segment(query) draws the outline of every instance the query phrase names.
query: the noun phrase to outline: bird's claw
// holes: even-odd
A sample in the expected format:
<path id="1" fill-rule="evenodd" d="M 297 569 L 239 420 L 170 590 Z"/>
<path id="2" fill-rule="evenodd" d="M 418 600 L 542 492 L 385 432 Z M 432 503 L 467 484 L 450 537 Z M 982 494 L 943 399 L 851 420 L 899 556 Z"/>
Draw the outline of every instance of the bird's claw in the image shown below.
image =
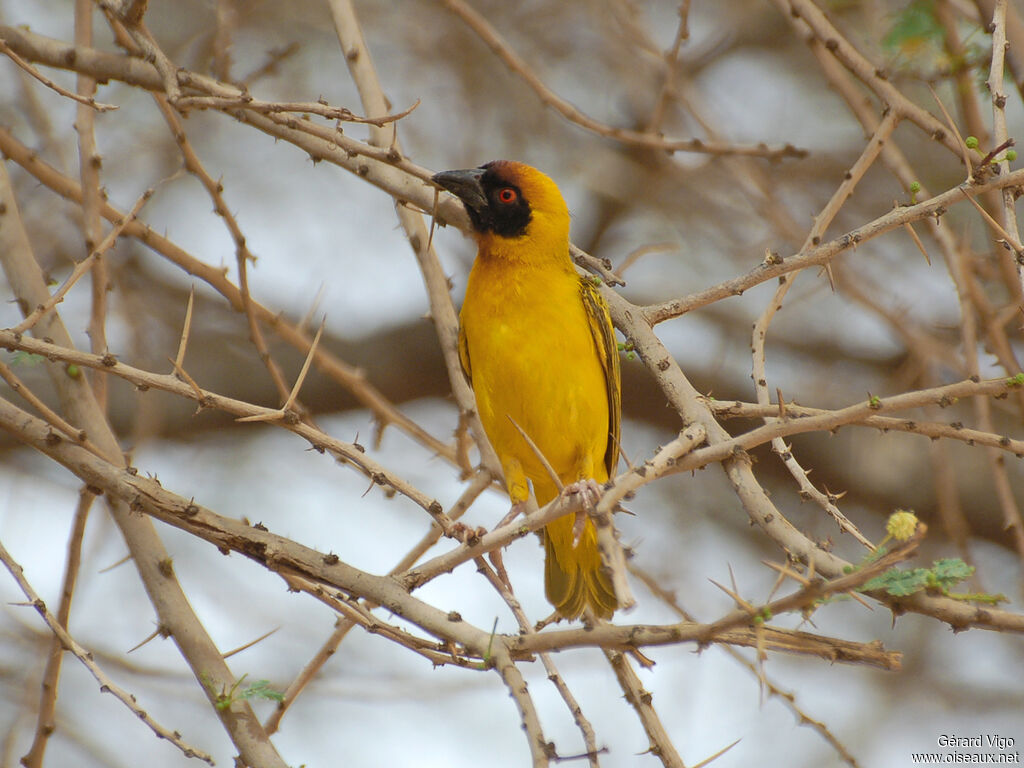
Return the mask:
<path id="1" fill-rule="evenodd" d="M 567 498 L 574 495 L 580 495 L 581 506 L 576 510 L 573 528 L 573 547 L 578 546 L 584 531 L 588 512 L 594 509 L 601 498 L 602 492 L 601 487 L 593 478 L 573 482 L 562 490 L 562 495 Z"/>

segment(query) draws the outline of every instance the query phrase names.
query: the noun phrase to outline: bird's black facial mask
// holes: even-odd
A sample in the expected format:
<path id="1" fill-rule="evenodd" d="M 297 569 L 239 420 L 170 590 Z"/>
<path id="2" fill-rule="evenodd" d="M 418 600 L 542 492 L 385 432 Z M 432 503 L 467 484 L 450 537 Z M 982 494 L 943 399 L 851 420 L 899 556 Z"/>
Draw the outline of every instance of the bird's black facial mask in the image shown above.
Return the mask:
<path id="1" fill-rule="evenodd" d="M 475 231 L 482 233 L 490 233 L 509 238 L 523 236 L 531 218 L 531 211 L 528 201 L 524 199 L 519 185 L 500 160 L 474 169 L 446 171 L 433 176 L 431 180 L 463 201 Z"/>

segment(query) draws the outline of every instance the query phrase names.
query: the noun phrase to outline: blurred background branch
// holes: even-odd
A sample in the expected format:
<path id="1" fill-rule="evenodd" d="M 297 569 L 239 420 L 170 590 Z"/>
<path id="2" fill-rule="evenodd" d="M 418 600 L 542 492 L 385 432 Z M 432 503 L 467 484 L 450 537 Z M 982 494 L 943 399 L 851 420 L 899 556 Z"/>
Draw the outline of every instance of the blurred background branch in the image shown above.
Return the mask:
<path id="1" fill-rule="evenodd" d="M 61 3 L 7 4 L 0 30 L 0 146 L 9 176 L 0 230 L 11 238 L 14 212 L 24 221 L 25 244 L 4 254 L 33 265 L 50 289 L 31 299 L 10 273 L 4 282 L 0 540 L 62 628 L 152 719 L 218 762 L 329 764 L 342 746 L 353 764 L 540 765 L 572 755 L 595 765 L 678 764 L 901 764 L 951 731 L 1024 737 L 1013 716 L 1024 703 L 1004 670 L 1021 663 L 1022 524 L 1021 248 L 1015 144 L 1024 123 L 1024 10 L 1018 0 L 728 0 L 299 2 Z M 511 541 L 539 523 L 488 534 L 509 507 L 476 443 L 472 401 L 454 356 L 455 313 L 473 255 L 460 205 L 428 184 L 432 169 L 472 166 L 501 157 L 526 161 L 556 178 L 574 214 L 572 240 L 606 276 L 627 281 L 609 290 L 623 345 L 624 474 L 616 491 L 633 514 L 614 519 L 644 591 L 634 612 L 596 630 L 534 628 L 546 612 L 533 537 L 512 543 L 492 565 L 479 542 Z M 156 740 L 75 665 L 59 665 L 60 645 L 16 606 L 0 612 L 0 755 L 32 765 L 182 765 L 182 751 Z M 915 510 L 922 588 L 900 597 L 869 581 L 864 559 L 895 509 Z M 957 556 L 974 597 L 1008 595 L 1010 606 L 961 599 L 947 587 L 939 564 Z M 690 421 L 700 423 L 708 442 L 687 456 L 659 454 Z M 708 654 L 680 653 L 685 631 L 707 645 Z M 459 564 L 416 581 L 417 565 Z M 822 576 L 850 586 L 822 598 Z M 14 582 L 0 585 L 6 601 L 24 600 Z M 998 630 L 949 635 L 942 624 Z M 813 656 L 855 662 L 825 668 Z M 105 509 L 86 513 L 101 488 Z M 110 566 L 134 553 L 137 568 Z"/>

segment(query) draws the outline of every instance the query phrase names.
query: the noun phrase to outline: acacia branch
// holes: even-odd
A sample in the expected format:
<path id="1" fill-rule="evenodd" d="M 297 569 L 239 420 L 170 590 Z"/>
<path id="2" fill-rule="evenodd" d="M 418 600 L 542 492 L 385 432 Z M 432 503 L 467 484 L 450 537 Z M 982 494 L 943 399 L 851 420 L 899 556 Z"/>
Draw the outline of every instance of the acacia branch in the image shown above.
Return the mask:
<path id="1" fill-rule="evenodd" d="M 939 120 L 905 96 L 889 79 L 884 69 L 870 62 L 830 21 L 812 0 L 774 0 L 785 18 L 796 24 L 803 22 L 831 55 L 835 58 L 876 95 L 883 105 L 882 112 L 892 108 L 900 115 L 916 125 L 931 139 L 940 143 L 958 157 L 961 151 L 956 140 Z"/>
<path id="2" fill-rule="evenodd" d="M 379 390 L 367 381 L 363 373 L 322 348 L 316 351 L 316 363 L 325 373 L 345 388 L 362 404 L 373 412 L 379 423 L 395 425 L 436 453 L 454 461 L 454 449 L 431 435 L 387 400 Z M 244 311 L 242 292 L 226 276 L 223 270 L 202 262 L 140 221 L 136 220 L 124 224 L 123 235 L 135 238 L 189 274 L 197 276 L 223 296 L 237 312 Z M 78 203 L 83 197 L 78 184 L 39 159 L 33 151 L 16 140 L 12 134 L 0 126 L 0 151 L 56 193 Z M 254 300 L 251 307 L 261 323 L 272 329 L 281 339 L 304 354 L 308 354 L 313 339 L 304 329 Z M 103 217 L 116 224 L 125 220 L 125 214 L 104 201 L 101 207 Z"/>
<path id="3" fill-rule="evenodd" d="M 87 106 L 97 111 L 104 112 L 118 109 L 117 105 L 101 103 L 92 96 L 84 96 L 66 89 L 44 76 L 12 50 L 4 40 L 0 39 L 0 52 L 6 55 L 19 67 L 47 87 L 65 97 Z"/>
<path id="4" fill-rule="evenodd" d="M 1000 449 L 1024 459 L 1024 440 L 1015 439 L 1008 436 L 969 428 L 958 422 L 947 424 L 933 421 L 872 415 L 854 420 L 842 418 L 842 422 L 829 427 L 829 431 L 845 426 L 857 426 L 877 429 L 886 432 L 893 431 L 919 435 L 933 439 L 945 439 L 963 442 L 970 446 L 978 445 Z M 717 417 L 722 419 L 737 418 L 759 418 L 770 415 L 778 415 L 781 411 L 785 419 L 801 419 L 813 416 L 824 418 L 837 412 L 790 403 L 762 405 L 737 401 L 713 401 L 708 404 Z"/>
<path id="5" fill-rule="evenodd" d="M 964 397 L 1003 397 L 1023 385 L 1015 379 L 995 379 L 979 381 L 968 380 L 938 387 L 912 391 L 886 398 L 875 398 L 832 411 L 818 411 L 814 416 L 805 411 L 797 419 L 778 421 L 753 429 L 738 436 L 716 441 L 707 447 L 697 449 L 673 467 L 673 472 L 687 471 L 721 461 L 740 451 L 748 451 L 775 438 L 813 431 L 828 431 L 844 425 L 862 421 L 872 415 L 933 405 L 948 407 Z"/>
<path id="6" fill-rule="evenodd" d="M 686 297 L 642 307 L 643 318 L 652 326 L 728 297 L 741 295 L 745 291 L 764 282 L 810 266 L 825 265 L 842 253 L 855 249 L 871 239 L 913 222 L 943 215 L 949 207 L 966 199 L 994 190 L 1012 189 L 1024 185 L 1024 168 L 977 184 L 965 182 L 940 194 L 913 205 L 901 206 L 882 216 L 843 235 L 785 258 L 772 257 L 764 260 L 744 275 L 726 280 Z"/>
<path id="7" fill-rule="evenodd" d="M 779 147 L 770 147 L 763 145 L 746 145 L 698 139 L 678 140 L 667 140 L 658 133 L 636 131 L 607 125 L 587 115 L 559 96 L 546 86 L 522 57 L 518 55 L 485 18 L 461 0 L 443 0 L 444 5 L 461 19 L 498 57 L 512 72 L 522 78 L 544 104 L 550 106 L 569 121 L 597 135 L 615 140 L 627 145 L 671 152 L 679 151 L 715 155 L 749 156 L 776 159 L 790 157 L 805 158 L 808 151 L 789 144 Z"/>
<path id="8" fill-rule="evenodd" d="M 207 680 L 217 688 L 231 688 L 234 678 L 215 645 L 196 616 L 172 570 L 166 566 L 170 559 L 151 520 L 130 514 L 128 506 L 115 500 L 109 504 L 112 517 L 123 535 L 143 585 L 164 629 L 171 636 L 203 688 L 214 712 L 244 759 L 271 768 L 283 768 L 284 764 L 260 726 L 247 702 L 225 709 L 216 708 L 216 694 L 204 684 Z M 5 163 L 0 165 L 0 261 L 14 294 L 23 308 L 44 304 L 49 297 L 45 279 L 32 251 L 8 177 Z M 47 365 L 46 369 L 57 392 L 67 421 L 86 432 L 102 453 L 104 460 L 75 445 L 74 449 L 111 468 L 124 467 L 125 461 L 113 433 L 89 385 L 82 376 L 70 377 L 62 366 Z M 52 338 L 62 347 L 73 349 L 72 339 L 56 311 L 46 314 L 32 330 L 37 336 Z M 53 438 L 54 434 L 47 424 L 33 418 L 32 423 L 40 427 Z M 0 402 L 5 411 L 16 414 L 21 413 L 5 401 Z"/>
<path id="9" fill-rule="evenodd" d="M 601 291 L 609 305 L 614 323 L 624 332 L 672 405 L 683 420 L 702 425 L 707 432 L 709 447 L 695 451 L 680 462 L 678 466 L 698 465 L 700 453 L 718 451 L 717 444 L 733 439 L 716 420 L 706 404 L 706 399 L 693 387 L 649 324 L 641 319 L 636 307 L 603 285 Z M 728 479 L 752 522 L 761 528 L 772 541 L 797 560 L 813 565 L 815 572 L 830 576 L 842 574 L 851 564 L 823 549 L 794 526 L 771 501 L 754 476 L 748 454 L 741 448 L 715 457 L 721 463 Z M 945 621 L 958 630 L 973 627 L 990 628 L 994 609 L 972 606 L 950 598 L 917 593 L 907 598 L 885 600 L 895 612 L 914 611 Z M 1014 627 L 1013 631 L 1024 631 L 1024 616 L 1006 613 L 1004 628 Z M 976 387 L 992 387 L 990 394 L 996 394 L 998 386 L 1007 389 L 1007 381 L 981 385 L 971 382 L 953 386 Z M 983 394 L 967 387 L 963 393 Z M 766 426 L 756 431 L 765 437 Z M 915 392 L 900 397 L 914 398 Z"/>
<path id="10" fill-rule="evenodd" d="M 55 718 L 60 675 L 63 664 L 65 645 L 59 635 L 54 634 L 43 675 L 42 689 L 35 735 L 30 750 L 23 756 L 21 761 L 25 768 L 38 768 L 42 766 L 48 740 L 57 727 Z M 79 499 L 75 512 L 68 541 L 61 595 L 56 621 L 66 631 L 69 626 L 71 605 L 81 562 L 81 546 L 90 509 L 96 496 L 85 487 L 79 490 Z M 34 599 L 26 594 L 29 599 Z"/>
<path id="11" fill-rule="evenodd" d="M 26 337 L 9 330 L 0 330 L 0 348 L 15 349 L 39 355 L 49 360 L 70 363 L 120 377 L 141 388 L 165 391 L 193 401 L 203 408 L 213 408 L 226 412 L 239 419 L 271 420 L 308 441 L 316 450 L 325 451 L 355 467 L 376 484 L 390 488 L 408 498 L 430 514 L 445 532 L 449 529 L 450 522 L 436 499 L 425 494 L 368 455 L 361 446 L 334 438 L 315 427 L 292 418 L 278 419 L 278 410 L 264 407 L 214 393 L 183 380 L 174 374 L 157 374 L 122 363 L 110 354 L 101 356 L 59 346 L 48 342 Z"/>
<path id="12" fill-rule="evenodd" d="M 32 607 L 37 611 L 62 646 L 73 654 L 88 670 L 99 684 L 101 692 L 111 694 L 123 704 L 161 739 L 166 739 L 188 757 L 198 758 L 212 766 L 214 762 L 210 755 L 187 744 L 176 731 L 172 731 L 160 725 L 136 702 L 135 696 L 114 683 L 93 660 L 91 652 L 81 646 L 67 631 L 60 621 L 50 613 L 45 604 L 25 578 L 22 567 L 14 560 L 4 546 L 0 542 L 0 559 L 16 581 Z"/>

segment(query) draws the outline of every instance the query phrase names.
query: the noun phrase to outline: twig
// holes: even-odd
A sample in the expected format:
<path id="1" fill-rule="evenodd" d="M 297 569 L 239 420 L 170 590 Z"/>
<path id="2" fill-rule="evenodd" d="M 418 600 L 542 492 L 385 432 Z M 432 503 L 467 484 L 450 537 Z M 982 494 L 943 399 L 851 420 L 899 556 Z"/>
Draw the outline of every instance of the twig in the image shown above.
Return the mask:
<path id="1" fill-rule="evenodd" d="M 233 685 L 234 678 L 208 634 L 194 613 L 173 571 L 163 567 L 170 559 L 150 519 L 131 514 L 127 504 L 115 500 L 109 505 L 113 519 L 122 533 L 139 574 L 160 620 L 197 676 L 205 675 L 214 687 Z M 36 261 L 20 218 L 17 201 L 12 192 L 5 164 L 0 164 L 0 208 L 4 217 L 4 226 L 0 227 L 0 262 L 21 306 L 28 307 L 45 302 L 49 295 L 41 269 Z M 106 462 L 78 447 L 74 449 L 117 471 L 124 471 L 125 461 L 111 428 L 84 377 L 70 377 L 58 366 L 47 365 L 46 370 L 59 395 L 68 420 L 81 426 L 100 449 Z M 216 696 L 211 687 L 204 687 L 204 693 L 242 758 L 251 763 L 262 763 L 271 768 L 283 768 L 284 763 L 262 730 L 247 701 L 237 702 L 229 711 L 216 708 Z M 66 349 L 74 349 L 71 337 L 57 313 L 51 311 L 32 332 L 47 336 Z M 0 406 L 18 411 L 4 400 Z"/>
<path id="2" fill-rule="evenodd" d="M 61 644 L 77 658 L 88 670 L 96 680 L 100 687 L 100 691 L 110 693 L 122 703 L 160 738 L 165 739 L 176 747 L 187 757 L 194 757 L 214 766 L 213 759 L 207 754 L 187 744 L 177 733 L 162 726 L 137 704 L 134 696 L 110 680 L 92 659 L 92 654 L 76 642 L 62 625 L 59 620 L 50 613 L 43 602 L 24 577 L 22 568 L 11 556 L 4 546 L 0 542 L 0 558 L 17 583 L 31 605 L 39 614 Z"/>
<path id="3" fill-rule="evenodd" d="M 9 386 L 22 397 L 48 422 L 71 440 L 81 445 L 91 452 L 98 456 L 102 455 L 98 447 L 89 441 L 85 431 L 74 427 L 48 406 L 26 386 L 21 381 L 7 365 L 0 360 L 0 375 Z"/>
<path id="4" fill-rule="evenodd" d="M 237 221 L 224 200 L 222 183 L 214 181 L 201 163 L 188 138 L 181 121 L 168 103 L 168 98 L 160 94 L 152 95 L 180 150 L 186 169 L 199 180 L 214 204 L 214 211 L 224 222 L 235 244 L 235 251 L 238 274 L 238 286 L 243 310 L 247 318 L 250 339 L 255 347 L 258 357 L 267 369 L 281 399 L 285 400 L 288 396 L 288 389 L 283 372 L 271 355 L 258 322 L 248 284 L 248 264 L 256 260 L 247 246 L 246 239 Z"/>
<path id="5" fill-rule="evenodd" d="M 297 698 L 320 672 L 327 662 L 334 654 L 342 641 L 348 633 L 356 624 L 353 620 L 339 616 L 331 634 L 324 642 L 313 657 L 304 667 L 284 692 L 283 699 L 279 702 L 277 707 L 264 724 L 264 728 L 269 735 L 276 733 L 284 716 Z"/>
<path id="6" fill-rule="evenodd" d="M 795 695 L 791 692 L 784 691 L 762 672 L 760 668 L 748 659 L 737 649 L 725 644 L 716 644 L 720 649 L 751 672 L 771 695 L 776 696 L 782 704 L 794 714 L 801 725 L 807 725 L 819 733 L 851 768 L 858 768 L 857 761 L 845 746 L 838 740 L 825 723 L 811 717 L 797 705 Z M 674 592 L 664 589 L 651 574 L 635 564 L 630 563 L 630 572 L 643 583 L 650 591 L 664 602 L 681 618 L 688 621 L 697 621 L 679 603 Z"/>
<path id="7" fill-rule="evenodd" d="M 645 690 L 642 684 L 624 653 L 605 649 L 604 653 L 616 676 L 627 702 L 634 708 L 647 735 L 649 742 L 648 751 L 657 757 L 666 768 L 686 768 L 654 707 L 652 694 Z"/>
<path id="8" fill-rule="evenodd" d="M 94 268 L 95 262 L 111 248 L 123 233 L 126 227 L 136 219 L 143 206 L 149 201 L 155 192 L 155 186 L 146 189 L 126 216 L 115 224 L 97 247 L 89 252 L 85 258 L 76 263 L 71 273 L 57 291 L 44 303 L 39 305 L 12 330 L 17 333 L 22 333 L 32 328 L 41 317 L 63 301 L 67 293 L 84 274 Z"/>
<path id="9" fill-rule="evenodd" d="M 570 243 L 570 254 L 577 265 L 600 276 L 607 286 L 622 286 L 626 284 L 619 274 L 612 270 L 612 263 L 606 259 L 599 259 L 583 251 L 574 245 Z M 625 265 L 619 269 L 620 273 Z"/>
<path id="10" fill-rule="evenodd" d="M 413 112 L 420 104 L 419 98 L 408 108 L 399 112 L 379 117 L 366 117 L 357 115 L 343 107 L 333 107 L 324 101 L 312 102 L 269 102 L 257 100 L 245 93 L 236 97 L 200 96 L 186 96 L 178 99 L 174 106 L 182 112 L 191 109 L 212 109 L 223 111 L 242 109 L 263 113 L 294 113 L 313 114 L 328 119 L 340 121 L 381 126 L 400 120 Z"/>
<path id="11" fill-rule="evenodd" d="M 276 571 L 286 567 L 318 583 L 337 587 L 352 597 L 371 601 L 419 626 L 432 635 L 459 643 L 478 655 L 499 640 L 517 653 L 597 644 L 614 648 L 693 641 L 753 644 L 752 632 L 727 633 L 728 628 L 747 625 L 752 617 L 746 612 L 730 615 L 713 624 L 688 627 L 680 625 L 644 628 L 606 625 L 562 632 L 546 632 L 527 638 L 499 636 L 473 628 L 456 615 L 436 609 L 409 594 L 407 585 L 395 577 L 376 576 L 270 532 L 218 514 L 166 489 L 152 479 L 113 466 L 70 443 L 49 443 L 45 424 L 0 399 L 0 427 L 68 468 L 84 481 L 130 504 L 133 510 L 151 516 L 206 541 L 217 548 L 236 551 Z M 992 607 L 979 608 L 954 599 L 918 593 L 891 602 L 896 608 L 926 613 L 961 629 L 973 627 L 1024 633 L 1024 616 Z M 830 642 L 832 660 L 858 661 L 870 651 L 875 664 L 893 665 L 895 658 L 858 642 L 837 646 Z M 855 588 L 875 572 L 864 570 L 818 585 L 818 595 Z M 793 609 L 816 600 L 814 592 L 802 591 L 767 605 L 774 612 Z M 571 512 L 553 503 L 520 524 L 538 528 L 558 516 Z M 846 657 L 847 648 L 862 656 Z M 487 551 L 481 547 L 473 556 Z"/>
<path id="12" fill-rule="evenodd" d="M 461 0 L 443 0 L 444 5 L 461 19 L 493 51 L 509 70 L 522 78 L 544 104 L 552 107 L 567 120 L 597 135 L 615 140 L 624 144 L 653 150 L 691 152 L 712 155 L 737 155 L 779 159 L 789 157 L 801 158 L 807 156 L 807 151 L 788 144 L 781 147 L 769 147 L 762 145 L 744 145 L 702 140 L 697 138 L 677 141 L 667 140 L 655 133 L 647 133 L 611 126 L 594 119 L 582 112 L 548 88 L 529 66 L 509 45 L 484 17 Z"/>
<path id="13" fill-rule="evenodd" d="M 994 379 L 977 382 L 968 380 L 948 385 L 907 392 L 887 398 L 872 398 L 863 402 L 832 411 L 822 411 L 793 421 L 775 422 L 753 429 L 734 438 L 730 437 L 703 448 L 696 449 L 672 468 L 672 472 L 690 471 L 715 461 L 720 461 L 736 452 L 749 450 L 777 438 L 810 431 L 831 430 L 843 425 L 861 421 L 875 414 L 933 405 L 944 407 L 951 405 L 963 397 L 980 396 L 1004 396 L 1019 386 L 1015 379 Z"/>
<path id="14" fill-rule="evenodd" d="M 678 460 L 704 441 L 707 432 L 699 425 L 693 425 L 681 431 L 677 438 L 660 448 L 653 458 L 614 479 L 610 488 L 605 491 L 591 515 L 595 522 L 598 546 L 601 556 L 602 566 L 609 576 L 620 608 L 627 611 L 636 604 L 626 577 L 627 565 L 624 551 L 616 537 L 611 515 L 618 503 L 636 490 L 669 472 Z"/>
<path id="15" fill-rule="evenodd" d="M 884 432 L 894 431 L 924 436 L 934 440 L 942 438 L 960 441 L 968 444 L 997 448 L 1024 458 L 1024 441 L 995 433 L 984 432 L 966 427 L 958 423 L 950 424 L 914 419 L 870 415 L 854 421 L 846 421 L 840 426 L 857 426 L 878 429 Z M 736 401 L 714 401 L 709 405 L 718 418 L 751 417 L 763 417 L 778 409 L 776 405 L 764 406 Z M 813 416 L 824 416 L 835 411 L 787 403 L 783 405 L 785 419 L 798 420 Z M 939 407 L 937 402 L 931 406 L 925 404 L 917 407 Z"/>
<path id="16" fill-rule="evenodd" d="M 324 317 L 316 333 L 299 374 L 285 401 L 280 408 L 270 412 L 239 418 L 236 421 L 243 422 L 271 421 L 288 417 L 300 391 L 315 355 L 316 349 L 325 326 L 326 317 Z"/>
<path id="17" fill-rule="evenodd" d="M 216 408 L 237 417 L 277 415 L 278 410 L 265 408 L 223 396 L 200 388 L 185 374 L 185 380 L 173 374 L 157 374 L 132 367 L 110 356 L 100 356 L 17 335 L 10 331 L 0 330 L 0 346 L 24 350 L 56 360 L 61 360 L 112 374 L 141 386 L 169 392 L 195 401 L 204 407 Z M 278 422 L 282 427 L 301 436 L 318 450 L 326 450 L 356 467 L 377 484 L 392 488 L 399 493 L 408 496 L 426 511 L 447 531 L 450 524 L 437 501 L 418 490 L 369 456 L 353 444 L 339 440 L 310 425 L 285 419 Z"/>
<path id="18" fill-rule="evenodd" d="M 4 40 L 0 38 L 0 52 L 6 55 L 18 66 L 34 78 L 59 94 L 100 112 L 105 112 L 120 108 L 116 105 L 97 102 L 93 96 L 84 96 L 68 90 L 62 87 L 39 72 L 10 48 Z"/>
<path id="19" fill-rule="evenodd" d="M 365 605 L 342 594 L 329 592 L 325 587 L 290 569 L 284 568 L 279 570 L 279 574 L 288 585 L 290 590 L 305 592 L 336 611 L 343 619 L 361 627 L 370 634 L 380 636 L 405 648 L 425 658 L 434 666 L 453 664 L 466 668 L 473 668 L 473 663 L 462 655 L 449 653 L 437 643 L 410 633 L 393 624 L 381 620 L 372 613 L 373 605 Z"/>
<path id="20" fill-rule="evenodd" d="M 598 751 L 594 730 L 590 722 L 584 715 L 581 706 L 555 665 L 550 653 L 538 653 L 548 680 L 553 684 L 572 716 L 583 737 L 586 757 L 592 768 L 599 768 Z M 476 557 L 475 561 L 478 569 L 504 600 L 516 619 L 522 634 L 533 634 L 535 630 L 523 610 L 519 602 L 511 592 L 510 587 L 495 570 L 491 568 L 483 557 Z M 558 756 L 563 760 L 568 758 Z"/>
<path id="21" fill-rule="evenodd" d="M 454 458 L 454 449 L 431 435 L 402 413 L 368 382 L 361 372 L 324 350 L 319 350 L 316 362 L 327 375 L 347 389 L 383 423 L 394 424 L 434 452 L 447 458 Z M 224 271 L 199 261 L 167 239 L 140 222 L 127 223 L 123 234 L 136 238 L 188 273 L 199 277 L 226 298 L 234 309 L 241 310 L 243 306 L 240 290 L 226 278 Z M 0 126 L 0 152 L 15 161 L 45 185 L 75 202 L 81 201 L 81 187 L 40 160 L 36 154 L 19 142 Z M 311 338 L 279 315 L 254 301 L 253 308 L 261 323 L 271 328 L 287 343 L 304 353 L 308 352 Z M 114 222 L 122 220 L 126 214 L 104 202 L 101 211 L 104 218 Z M 444 275 L 438 264 L 437 270 L 443 283 Z"/>
<path id="22" fill-rule="evenodd" d="M 52 638 L 51 647 L 44 672 L 35 736 L 29 752 L 21 758 L 21 763 L 27 768 L 38 768 L 43 765 L 43 759 L 49 738 L 57 727 L 55 717 L 60 675 L 65 647 L 57 635 Z M 96 497 L 86 486 L 79 490 L 79 497 L 68 541 L 62 590 L 56 621 L 63 629 L 68 630 L 71 606 L 81 561 L 81 547 L 90 508 Z"/>
<path id="23" fill-rule="evenodd" d="M 559 496 L 536 512 L 531 512 L 518 520 L 514 519 L 482 536 L 416 567 L 398 576 L 409 587 L 416 587 L 442 573 L 449 572 L 459 564 L 504 546 L 521 537 L 548 524 L 563 515 L 574 513 L 582 504 L 579 495 Z M 599 512 L 608 513 L 629 493 L 672 471 L 680 457 L 703 439 L 703 430 L 697 426 L 683 431 L 679 437 L 660 449 L 654 458 L 641 467 L 627 471 L 606 486 L 597 507 Z M 614 547 L 622 549 L 616 541 Z M 628 589 L 622 597 L 629 595 Z"/>
<path id="24" fill-rule="evenodd" d="M 415 588 L 443 573 L 451 572 L 455 567 L 476 557 L 501 548 L 563 516 L 581 510 L 582 500 L 575 496 L 559 496 L 536 512 L 532 512 L 473 539 L 458 547 L 396 576 L 407 588 Z"/>
<path id="25" fill-rule="evenodd" d="M 813 609 L 825 598 L 855 590 L 895 564 L 912 556 L 924 533 L 924 527 L 920 523 L 916 537 L 857 570 L 831 580 L 811 579 L 796 592 L 763 605 L 749 604 L 733 590 L 726 590 L 736 598 L 741 607 L 712 622 L 701 624 L 685 621 L 673 625 L 651 626 L 619 626 L 603 625 L 583 630 L 551 631 L 516 639 L 512 646 L 514 651 L 533 652 L 595 644 L 606 649 L 620 649 L 694 641 L 700 645 L 723 643 L 794 653 L 819 655 L 830 660 L 866 664 L 892 670 L 900 668 L 902 654 L 883 651 L 879 643 L 858 643 L 765 626 L 762 617 Z"/>
<path id="26" fill-rule="evenodd" d="M 992 57 L 989 77 L 986 84 L 991 95 L 993 108 L 993 142 L 998 146 L 1007 145 L 1010 140 L 1008 131 L 1005 107 L 1007 97 L 1003 89 L 1004 81 L 1004 62 L 1009 43 L 1007 39 L 1007 0 L 995 0 L 994 11 L 991 24 L 992 38 Z M 1015 205 L 1016 197 L 1004 190 L 1002 194 L 1002 222 L 1007 232 L 1007 242 L 1013 244 L 1015 252 L 1015 264 L 1018 281 L 1017 286 L 1008 286 L 1019 300 L 1024 290 L 1024 250 L 1020 246 L 1020 242 Z M 1009 173 L 1009 163 L 1005 157 L 997 164 L 1002 174 Z"/>
<path id="27" fill-rule="evenodd" d="M 497 669 L 501 678 L 518 708 L 523 729 L 526 734 L 533 768 L 544 768 L 550 764 L 549 759 L 554 753 L 554 746 L 545 740 L 537 711 L 529 692 L 528 687 L 520 671 L 513 661 L 507 649 L 503 645 L 498 647 L 492 657 L 493 664 Z"/>
<path id="28" fill-rule="evenodd" d="M 182 94 L 178 78 L 178 69 L 158 45 L 146 27 L 141 18 L 133 19 L 124 18 L 110 0 L 96 0 L 101 8 L 124 25 L 125 30 L 143 57 L 154 65 L 161 77 L 167 98 L 172 104 L 177 102 Z"/>
<path id="29" fill-rule="evenodd" d="M 942 144 L 959 156 L 959 148 L 940 121 L 906 97 L 887 77 L 883 69 L 870 62 L 828 19 L 812 0 L 774 0 L 782 15 L 794 24 L 803 23 L 835 58 L 875 94 L 885 107 L 895 110 L 899 116 L 907 119 L 916 125 L 930 138 Z"/>
<path id="30" fill-rule="evenodd" d="M 636 604 L 627 576 L 627 561 L 626 554 L 617 536 L 612 517 L 612 511 L 606 508 L 602 508 L 600 504 L 595 508 L 587 511 L 589 517 L 593 520 L 596 532 L 596 541 L 601 560 L 601 568 L 609 578 L 619 610 L 629 612 Z"/>
<path id="31" fill-rule="evenodd" d="M 82 204 L 82 222 L 83 240 L 91 274 L 91 307 L 87 331 L 92 351 L 101 355 L 107 351 L 106 332 L 109 281 L 109 267 L 102 250 L 94 250 L 102 232 L 102 221 L 100 213 L 101 191 L 100 171 L 102 160 L 97 147 L 95 133 L 95 111 L 83 104 L 79 104 L 74 126 L 78 135 L 79 171 L 83 193 Z M 74 0 L 74 34 L 76 47 L 91 47 L 93 35 L 92 23 L 93 7 L 91 0 Z M 92 385 L 95 398 L 103 413 L 107 408 L 107 381 L 105 377 L 93 377 Z M 79 73 L 77 77 L 77 91 L 85 97 L 94 97 L 97 85 L 96 80 L 88 74 Z"/>
<path id="32" fill-rule="evenodd" d="M 176 356 L 173 362 L 176 370 L 182 369 L 184 364 L 184 360 L 191 331 L 192 316 L 194 307 L 195 287 L 193 284 L 190 288 L 188 300 L 177 352 Z"/>
<path id="33" fill-rule="evenodd" d="M 469 485 L 465 488 L 460 496 L 448 511 L 448 519 L 453 523 L 462 517 L 477 498 L 494 483 L 494 479 L 485 471 L 479 471 L 473 478 Z M 428 531 L 391 570 L 388 574 L 393 575 L 403 573 L 413 567 L 420 557 L 436 544 L 446 532 L 435 521 Z"/>
<path id="34" fill-rule="evenodd" d="M 652 458 L 647 460 L 641 465 L 631 468 L 626 472 L 615 478 L 598 503 L 598 509 L 612 511 L 616 505 L 641 487 L 666 474 L 671 473 L 679 460 L 691 452 L 706 439 L 707 434 L 705 428 L 698 424 L 691 424 L 681 430 L 677 437 L 657 450 Z"/>
<path id="35" fill-rule="evenodd" d="M 898 208 L 833 240 L 811 247 L 791 256 L 763 262 L 742 276 L 724 281 L 689 296 L 643 307 L 644 318 L 653 325 L 689 312 L 727 297 L 739 295 L 748 289 L 767 281 L 810 266 L 824 265 L 841 253 L 855 248 L 867 241 L 911 222 L 942 214 L 949 207 L 967 197 L 973 197 L 995 189 L 1006 189 L 1020 186 L 1024 181 L 1024 168 L 993 178 L 980 185 L 960 185 L 915 205 Z"/>
<path id="36" fill-rule="evenodd" d="M 448 279 L 431 244 L 430 234 L 421 216 L 397 202 L 414 198 L 396 195 L 396 214 L 417 259 L 427 290 L 430 307 L 454 397 L 479 449 L 482 465 L 495 477 L 502 477 L 501 465 L 485 434 L 475 407 L 475 398 L 462 370 L 458 350 L 458 321 L 449 291 Z M 337 36 L 351 74 L 358 88 L 365 112 L 370 116 L 387 114 L 389 107 L 353 6 L 349 0 L 331 0 L 330 6 Z M 387 151 L 389 157 L 401 158 L 401 147 L 394 122 L 386 125 L 370 127 L 371 144 Z M 430 186 L 430 202 L 436 202 L 435 188 Z M 423 200 L 422 209 L 427 210 L 428 200 Z"/>

